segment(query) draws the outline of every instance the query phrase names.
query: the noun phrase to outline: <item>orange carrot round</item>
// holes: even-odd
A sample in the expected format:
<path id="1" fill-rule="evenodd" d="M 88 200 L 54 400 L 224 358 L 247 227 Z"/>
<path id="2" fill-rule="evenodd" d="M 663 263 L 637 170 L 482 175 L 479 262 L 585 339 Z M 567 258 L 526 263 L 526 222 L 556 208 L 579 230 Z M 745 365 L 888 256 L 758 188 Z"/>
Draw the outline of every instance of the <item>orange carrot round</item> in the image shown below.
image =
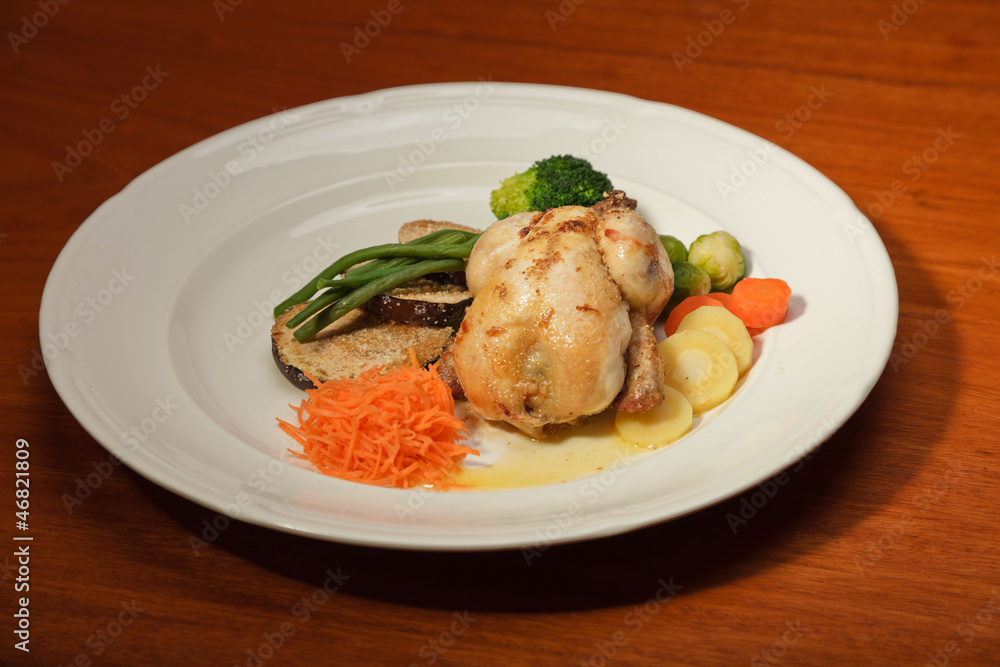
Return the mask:
<path id="1" fill-rule="evenodd" d="M 734 287 L 729 310 L 738 316 L 747 327 L 762 330 L 784 322 L 792 290 L 784 280 L 773 278 L 744 278 Z"/>
<path id="2" fill-rule="evenodd" d="M 711 292 L 705 295 L 717 300 L 721 303 L 724 307 L 729 308 L 732 300 L 732 295 L 728 293 L 724 292 Z"/>
<path id="3" fill-rule="evenodd" d="M 669 336 L 675 333 L 681 322 L 685 316 L 697 308 L 704 306 L 709 306 L 722 307 L 723 305 L 720 301 L 707 295 L 694 295 L 686 298 L 671 310 L 668 316 L 664 327 L 665 335 Z"/>

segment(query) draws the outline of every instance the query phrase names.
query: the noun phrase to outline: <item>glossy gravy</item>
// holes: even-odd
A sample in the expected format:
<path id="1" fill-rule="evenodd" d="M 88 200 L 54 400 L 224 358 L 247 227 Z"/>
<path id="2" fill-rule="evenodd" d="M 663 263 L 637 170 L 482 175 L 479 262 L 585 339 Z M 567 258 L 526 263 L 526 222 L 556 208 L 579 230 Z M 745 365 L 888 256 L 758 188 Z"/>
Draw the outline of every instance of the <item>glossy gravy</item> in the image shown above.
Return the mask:
<path id="1" fill-rule="evenodd" d="M 615 435 L 613 421 L 616 412 L 612 409 L 590 418 L 584 423 L 567 429 L 561 434 L 541 440 L 534 440 L 508 425 L 486 422 L 465 411 L 458 411 L 471 432 L 466 444 L 481 451 L 479 457 L 466 457 L 462 471 L 454 479 L 458 484 L 467 485 L 473 490 L 503 490 L 564 483 L 609 469 L 615 462 L 634 458 L 650 452 L 649 448 L 629 444 Z"/>

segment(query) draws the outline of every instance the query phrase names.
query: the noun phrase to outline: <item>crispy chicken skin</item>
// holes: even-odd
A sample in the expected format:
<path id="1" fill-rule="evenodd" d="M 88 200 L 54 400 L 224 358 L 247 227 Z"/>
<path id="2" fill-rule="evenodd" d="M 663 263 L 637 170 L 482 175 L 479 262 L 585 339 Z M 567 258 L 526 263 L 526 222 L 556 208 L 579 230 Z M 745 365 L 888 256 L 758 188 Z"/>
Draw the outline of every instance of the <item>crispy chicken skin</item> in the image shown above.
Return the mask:
<path id="1" fill-rule="evenodd" d="M 649 323 L 654 322 L 665 306 L 673 291 L 673 273 L 670 261 L 655 229 L 635 210 L 635 201 L 623 197 L 615 202 L 614 193 L 603 202 L 611 199 L 612 203 L 604 206 L 597 232 L 597 244 L 612 277 L 625 299 L 633 310 L 641 310 Z"/>
<path id="2" fill-rule="evenodd" d="M 616 191 L 594 206 L 600 214 L 597 243 L 613 280 L 630 306 L 630 321 L 632 336 L 628 349 L 627 361 L 628 369 L 625 384 L 616 402 L 617 409 L 626 412 L 643 412 L 660 404 L 663 399 L 660 376 L 661 363 L 652 324 L 663 310 L 673 291 L 673 273 L 669 258 L 656 232 L 641 215 L 635 212 L 636 200 L 626 198 L 623 192 Z"/>
<path id="3" fill-rule="evenodd" d="M 594 208 L 572 206 L 516 215 L 493 224 L 475 244 L 465 274 L 474 299 L 457 334 L 454 352 L 455 369 L 469 403 L 484 418 L 507 422 L 536 438 L 554 425 L 573 423 L 581 417 L 601 412 L 617 398 L 620 409 L 647 410 L 662 401 L 658 376 L 659 359 L 650 323 L 656 319 L 672 292 L 672 269 L 655 231 L 634 210 L 635 202 L 614 192 Z"/>
<path id="4" fill-rule="evenodd" d="M 516 250 L 532 225 L 542 217 L 542 212 L 526 212 L 515 214 L 493 224 L 484 231 L 475 245 L 466 267 L 466 282 L 471 293 L 474 297 L 481 289 L 486 280 L 509 259 L 513 256 Z"/>

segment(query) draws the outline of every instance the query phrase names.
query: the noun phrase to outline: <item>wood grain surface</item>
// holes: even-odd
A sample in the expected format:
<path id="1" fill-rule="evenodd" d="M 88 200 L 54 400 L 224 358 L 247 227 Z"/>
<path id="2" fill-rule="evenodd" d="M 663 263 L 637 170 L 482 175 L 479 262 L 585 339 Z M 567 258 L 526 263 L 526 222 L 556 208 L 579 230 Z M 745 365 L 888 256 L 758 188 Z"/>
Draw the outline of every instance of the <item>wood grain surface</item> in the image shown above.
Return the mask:
<path id="1" fill-rule="evenodd" d="M 112 0 L 8 0 L 0 5 L 2 110 L 0 273 L 4 325 L 0 330 L 0 485 L 2 500 L 0 663 L 8 665 L 857 665 L 1000 665 L 1000 534 L 993 505 L 999 496 L 1000 396 L 998 268 L 1000 192 L 1000 5 L 990 0 L 717 0 L 514 0 L 492 3 L 412 0 L 181 0 L 164 4 Z M 900 317 L 891 361 L 863 407 L 733 533 L 726 515 L 740 512 L 747 494 L 676 521 L 608 539 L 552 548 L 528 567 L 522 553 L 411 553 L 319 542 L 237 522 L 197 555 L 188 542 L 215 514 L 156 486 L 123 466 L 112 470 L 81 504 L 67 508 L 62 497 L 108 461 L 108 453 L 80 427 L 57 396 L 40 362 L 38 313 L 44 281 L 63 244 L 95 208 L 148 168 L 206 137 L 276 110 L 397 85 L 481 78 L 599 88 L 686 107 L 746 129 L 790 150 L 831 178 L 868 214 L 891 255 L 899 287 Z M 14 500 L 17 439 L 30 442 L 30 575 L 18 574 Z M 17 649 L 17 599 L 30 596 L 30 654 Z M 392 18 L 357 52 L 342 47 L 383 11 Z M 71 167 L 67 149 L 89 138 L 94 149 Z"/>

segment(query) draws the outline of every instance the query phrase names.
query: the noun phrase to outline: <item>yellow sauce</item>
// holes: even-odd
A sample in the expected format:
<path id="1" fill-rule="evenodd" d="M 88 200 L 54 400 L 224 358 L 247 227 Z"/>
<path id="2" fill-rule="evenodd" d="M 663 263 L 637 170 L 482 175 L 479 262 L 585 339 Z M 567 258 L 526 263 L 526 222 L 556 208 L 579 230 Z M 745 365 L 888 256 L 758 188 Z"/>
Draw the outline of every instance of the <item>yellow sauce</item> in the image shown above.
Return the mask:
<path id="1" fill-rule="evenodd" d="M 470 415 L 462 415 L 470 431 L 468 446 L 481 450 L 481 458 L 491 462 L 484 466 L 471 456 L 455 479 L 458 484 L 467 485 L 476 490 L 492 490 L 513 489 L 562 483 L 610 469 L 615 462 L 633 458 L 651 450 L 625 442 L 616 436 L 614 430 L 614 409 L 588 419 L 585 423 L 566 429 L 563 433 L 540 440 L 534 440 L 511 427 L 487 422 Z"/>

